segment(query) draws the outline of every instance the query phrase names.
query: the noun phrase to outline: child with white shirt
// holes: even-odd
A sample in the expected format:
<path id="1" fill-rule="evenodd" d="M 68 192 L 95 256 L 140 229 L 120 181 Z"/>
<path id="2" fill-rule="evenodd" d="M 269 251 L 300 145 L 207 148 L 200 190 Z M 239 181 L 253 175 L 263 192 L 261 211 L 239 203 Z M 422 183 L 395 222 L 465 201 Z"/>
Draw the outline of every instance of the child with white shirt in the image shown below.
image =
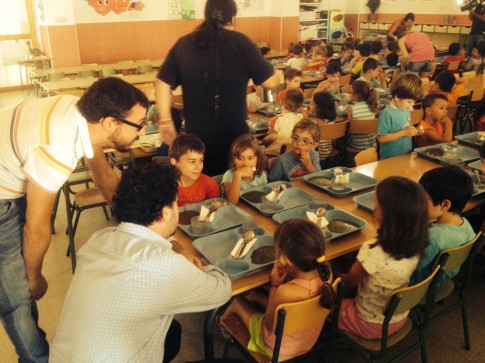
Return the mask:
<path id="1" fill-rule="evenodd" d="M 293 57 L 288 60 L 286 64 L 288 66 L 292 68 L 294 68 L 301 71 L 303 67 L 306 63 L 307 62 L 305 57 L 303 47 L 298 44 L 293 47 Z"/>

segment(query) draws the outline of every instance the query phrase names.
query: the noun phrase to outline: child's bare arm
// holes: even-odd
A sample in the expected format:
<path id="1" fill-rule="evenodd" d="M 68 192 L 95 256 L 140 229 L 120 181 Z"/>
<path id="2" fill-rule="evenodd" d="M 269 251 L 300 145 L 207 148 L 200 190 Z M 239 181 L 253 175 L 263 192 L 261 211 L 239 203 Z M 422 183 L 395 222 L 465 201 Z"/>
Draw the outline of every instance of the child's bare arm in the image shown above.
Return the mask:
<path id="1" fill-rule="evenodd" d="M 378 142 L 382 144 L 382 143 L 386 143 L 391 142 L 403 137 L 410 137 L 415 136 L 418 134 L 418 130 L 416 128 L 412 127 L 407 127 L 402 130 L 396 131 L 398 132 L 389 133 L 382 135 L 378 135 L 377 138 Z"/>
<path id="2" fill-rule="evenodd" d="M 243 177 L 250 178 L 254 177 L 254 169 L 250 166 L 245 166 L 240 168 L 235 171 L 233 177 L 232 182 L 227 182 L 223 183 L 225 193 L 227 198 L 231 203 L 236 204 L 238 203 L 240 195 L 241 181 Z"/>
<path id="3" fill-rule="evenodd" d="M 302 151 L 300 158 L 301 162 L 303 163 L 305 167 L 308 171 L 310 173 L 316 172 L 316 169 L 313 164 L 311 159 L 310 152 L 308 151 Z"/>
<path id="4" fill-rule="evenodd" d="M 444 131 L 443 138 L 443 142 L 451 142 L 453 139 L 453 126 L 452 121 L 448 116 L 444 116 L 442 120 L 441 121 L 443 124 Z"/>
<path id="5" fill-rule="evenodd" d="M 276 141 L 278 135 L 276 131 L 270 131 L 263 139 L 262 141 L 265 146 L 267 146 Z"/>
<path id="6" fill-rule="evenodd" d="M 356 260 L 348 272 L 340 275 L 340 276 L 347 287 L 351 289 L 357 286 L 368 274 L 364 268 L 363 267 L 359 260 Z"/>

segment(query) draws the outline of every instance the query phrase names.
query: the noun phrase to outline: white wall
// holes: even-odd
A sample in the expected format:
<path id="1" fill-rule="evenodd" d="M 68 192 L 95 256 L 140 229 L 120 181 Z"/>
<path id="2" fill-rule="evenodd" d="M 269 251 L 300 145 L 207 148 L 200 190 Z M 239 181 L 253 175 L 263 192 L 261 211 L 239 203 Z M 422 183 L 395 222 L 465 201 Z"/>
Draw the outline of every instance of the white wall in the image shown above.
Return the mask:
<path id="1" fill-rule="evenodd" d="M 409 12 L 412 12 L 416 14 L 461 14 L 457 0 L 381 0 L 381 4 L 376 13 L 390 13 L 405 14 Z M 356 1 L 349 1 L 349 3 L 354 3 L 353 8 L 357 3 L 359 6 L 358 12 L 362 13 L 369 13 L 369 8 L 366 6 L 367 0 L 358 0 Z"/>
<path id="2" fill-rule="evenodd" d="M 74 24 L 75 20 L 73 8 L 73 2 L 65 0 L 35 0 L 34 2 L 36 10 L 37 19 L 39 25 L 63 25 Z M 39 17 L 42 7 L 43 9 L 44 19 L 40 19 Z M 88 2 L 82 1 L 83 4 Z M 79 1 L 74 0 L 75 3 Z"/>

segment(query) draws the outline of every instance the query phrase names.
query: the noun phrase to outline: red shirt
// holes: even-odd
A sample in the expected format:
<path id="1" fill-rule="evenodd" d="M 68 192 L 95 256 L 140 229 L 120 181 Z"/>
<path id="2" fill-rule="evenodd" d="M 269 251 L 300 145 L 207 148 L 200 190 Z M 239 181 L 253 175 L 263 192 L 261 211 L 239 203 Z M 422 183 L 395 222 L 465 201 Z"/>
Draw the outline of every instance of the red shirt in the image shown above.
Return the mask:
<path id="1" fill-rule="evenodd" d="M 202 173 L 194 184 L 188 187 L 178 187 L 178 206 L 181 207 L 186 205 L 203 201 L 207 199 L 220 197 L 220 188 L 216 181 L 210 177 Z"/>
<path id="2" fill-rule="evenodd" d="M 444 136 L 444 131 L 443 126 L 441 122 L 437 122 L 434 126 L 430 124 L 423 120 L 418 127 L 422 127 L 424 129 L 434 129 L 440 136 Z M 417 136 L 418 145 L 419 147 L 430 146 L 436 144 L 436 143 L 431 140 L 425 135 L 421 136 Z"/>

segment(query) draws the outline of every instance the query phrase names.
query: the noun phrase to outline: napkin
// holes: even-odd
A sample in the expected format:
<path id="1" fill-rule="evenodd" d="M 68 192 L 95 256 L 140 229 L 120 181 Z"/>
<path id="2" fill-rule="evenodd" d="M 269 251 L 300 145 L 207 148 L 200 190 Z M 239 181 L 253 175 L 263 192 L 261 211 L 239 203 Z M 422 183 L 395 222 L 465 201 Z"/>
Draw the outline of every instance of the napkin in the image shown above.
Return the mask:
<path id="1" fill-rule="evenodd" d="M 249 251 L 257 240 L 257 237 L 256 237 L 249 242 L 248 242 L 241 253 L 239 257 L 239 259 L 244 257 Z M 231 252 L 231 257 L 232 255 L 233 259 L 239 249 L 243 243 L 243 237 L 241 237 L 238 241 L 235 246 Z"/>
<path id="2" fill-rule="evenodd" d="M 212 222 L 214 219 L 215 215 L 217 211 L 213 209 L 211 214 L 211 209 L 210 209 L 205 206 L 201 206 L 200 217 L 206 217 L 209 215 L 209 219 L 208 217 L 209 222 Z M 210 215 L 208 214 L 210 213 Z"/>
<path id="3" fill-rule="evenodd" d="M 336 173 L 335 176 L 335 182 L 339 184 L 348 184 L 349 182 L 350 173 Z"/>
<path id="4" fill-rule="evenodd" d="M 346 110 L 347 109 L 347 105 L 339 105 L 338 108 L 339 111 L 342 112 Z"/>
<path id="5" fill-rule="evenodd" d="M 317 216 L 314 212 L 306 211 L 306 215 L 308 219 L 309 220 L 314 223 L 318 225 L 319 227 L 323 229 L 325 227 L 329 224 L 325 217 L 317 217 Z"/>
<path id="6" fill-rule="evenodd" d="M 283 194 L 287 189 L 285 189 L 282 191 L 276 196 L 276 192 L 274 188 L 270 193 L 266 195 L 266 198 L 270 201 L 275 202 L 279 202 Z"/>

